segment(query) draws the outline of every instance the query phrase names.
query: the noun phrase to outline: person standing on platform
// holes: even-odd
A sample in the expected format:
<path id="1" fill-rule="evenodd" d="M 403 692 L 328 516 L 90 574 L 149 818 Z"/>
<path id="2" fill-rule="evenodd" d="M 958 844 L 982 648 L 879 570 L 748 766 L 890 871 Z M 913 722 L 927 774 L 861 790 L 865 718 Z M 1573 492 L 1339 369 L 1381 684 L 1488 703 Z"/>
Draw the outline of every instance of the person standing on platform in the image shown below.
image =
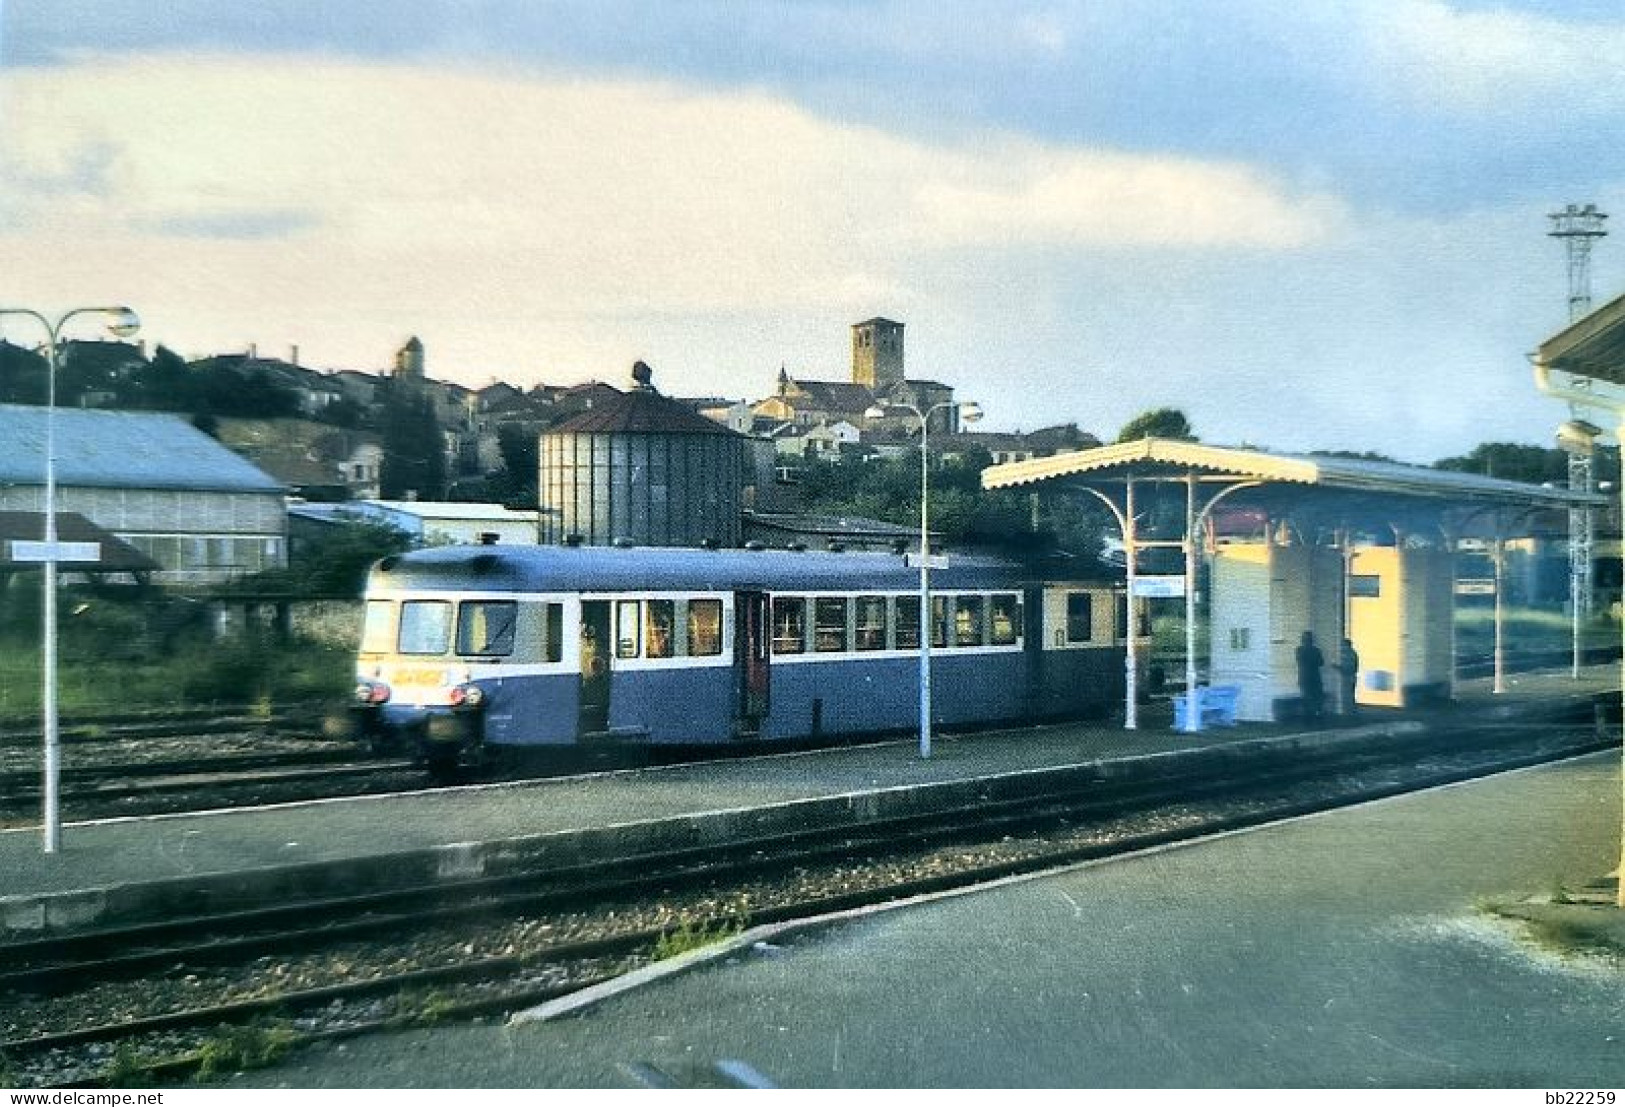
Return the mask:
<path id="1" fill-rule="evenodd" d="M 1339 653 L 1338 665 L 1341 693 L 1341 710 L 1344 715 L 1351 718 L 1357 715 L 1356 694 L 1358 683 L 1359 657 L 1350 639 L 1345 637 L 1342 641 Z"/>
<path id="2" fill-rule="evenodd" d="M 1322 671 L 1324 666 L 1324 659 L 1321 651 L 1316 644 L 1312 632 L 1304 631 L 1296 654 L 1298 681 L 1303 713 L 1305 721 L 1316 722 L 1322 718 L 1324 705 L 1324 692 Z"/>

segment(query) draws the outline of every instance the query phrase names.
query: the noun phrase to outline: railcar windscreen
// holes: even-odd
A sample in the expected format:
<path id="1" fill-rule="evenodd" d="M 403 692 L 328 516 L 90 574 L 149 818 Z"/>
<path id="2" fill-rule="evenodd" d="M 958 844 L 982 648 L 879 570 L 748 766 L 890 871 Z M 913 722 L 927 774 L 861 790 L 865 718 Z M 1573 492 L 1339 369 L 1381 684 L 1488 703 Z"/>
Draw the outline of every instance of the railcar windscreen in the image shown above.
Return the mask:
<path id="1" fill-rule="evenodd" d="M 481 601 L 464 601 L 459 608 L 457 628 L 457 653 L 464 656 L 501 657 L 511 655 L 514 649 L 518 604 L 513 601 Z"/>
<path id="2" fill-rule="evenodd" d="M 380 654 L 390 652 L 393 639 L 394 621 L 394 603 L 386 600 L 373 600 L 366 603 L 360 651 L 367 654 Z"/>
<path id="3" fill-rule="evenodd" d="M 450 637 L 452 603 L 445 601 L 420 601 L 406 601 L 402 604 L 398 640 L 398 651 L 403 654 L 436 655 L 446 653 Z"/>

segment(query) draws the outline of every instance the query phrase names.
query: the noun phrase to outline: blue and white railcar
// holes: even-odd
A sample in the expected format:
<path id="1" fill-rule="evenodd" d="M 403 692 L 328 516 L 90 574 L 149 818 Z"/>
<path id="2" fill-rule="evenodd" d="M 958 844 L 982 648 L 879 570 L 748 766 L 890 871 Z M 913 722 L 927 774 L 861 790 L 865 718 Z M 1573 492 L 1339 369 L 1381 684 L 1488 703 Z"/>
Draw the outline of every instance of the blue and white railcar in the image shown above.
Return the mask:
<path id="1" fill-rule="evenodd" d="M 379 743 L 414 742 L 432 763 L 465 760 L 485 747 L 560 746 L 604 738 L 667 744 L 813 739 L 907 729 L 917 720 L 919 640 L 918 572 L 894 554 L 717 550 L 475 546 L 423 550 L 383 560 L 369 576 L 356 694 L 366 729 Z M 988 558 L 954 556 L 932 572 L 933 713 L 937 724 L 962 727 L 1105 709 L 1122 688 L 1121 593 L 1107 584 L 1035 582 L 1018 564 Z"/>

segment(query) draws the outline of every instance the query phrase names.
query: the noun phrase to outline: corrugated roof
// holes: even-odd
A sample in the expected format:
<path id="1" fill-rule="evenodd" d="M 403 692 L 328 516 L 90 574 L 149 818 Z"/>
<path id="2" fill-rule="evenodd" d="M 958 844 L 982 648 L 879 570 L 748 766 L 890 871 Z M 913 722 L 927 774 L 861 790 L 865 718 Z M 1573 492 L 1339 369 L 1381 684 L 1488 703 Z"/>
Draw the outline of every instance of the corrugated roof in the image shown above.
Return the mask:
<path id="1" fill-rule="evenodd" d="M 281 484 L 212 438 L 173 415 L 59 408 L 56 412 L 56 482 L 62 486 L 279 493 L 285 490 Z M 0 404 L 0 482 L 28 485 L 43 484 L 47 413 L 45 407 Z"/>
<path id="2" fill-rule="evenodd" d="M 1113 470 L 1185 470 L 1274 483 L 1290 483 L 1401 496 L 1490 501 L 1536 506 L 1566 507 L 1575 504 L 1607 504 L 1605 497 L 1454 471 L 1363 459 L 1270 453 L 1165 439 L 1150 438 L 1077 452 L 990 467 L 982 472 L 983 487 L 991 489 L 1029 485 L 1048 480 L 1106 474 Z"/>

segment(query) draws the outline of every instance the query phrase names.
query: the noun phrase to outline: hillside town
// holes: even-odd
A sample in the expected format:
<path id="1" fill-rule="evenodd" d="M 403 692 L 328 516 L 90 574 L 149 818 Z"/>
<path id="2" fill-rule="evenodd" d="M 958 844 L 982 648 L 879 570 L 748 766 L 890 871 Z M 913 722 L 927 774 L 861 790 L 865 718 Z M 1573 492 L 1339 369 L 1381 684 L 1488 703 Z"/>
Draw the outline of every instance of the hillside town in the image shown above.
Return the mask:
<path id="1" fill-rule="evenodd" d="M 382 371 L 318 368 L 302 364 L 297 346 L 276 357 L 256 349 L 185 360 L 163 346 L 113 340 L 63 342 L 55 387 L 65 507 L 133 556 L 151 558 L 159 583 L 206 585 L 283 566 L 304 529 L 359 518 L 392 526 L 418 541 L 565 538 L 558 505 L 539 492 L 539 448 L 551 433 L 584 427 L 604 430 L 602 413 L 634 396 L 659 399 L 630 416 L 642 431 L 712 431 L 741 447 L 738 498 L 750 535 L 733 525 L 700 537 L 785 544 L 890 544 L 910 528 L 873 520 L 819 518 L 805 514 L 800 480 L 807 465 L 866 457 L 899 457 L 918 449 L 923 411 L 932 462 L 950 464 L 973 455 L 981 464 L 1017 461 L 1098 446 L 1101 441 L 1072 422 L 1023 432 L 981 432 L 962 424 L 953 385 L 906 374 L 903 323 L 877 317 L 851 325 L 851 365 L 845 373 L 764 373 L 765 394 L 755 399 L 662 396 L 653 370 L 641 362 L 615 384 L 602 380 L 521 387 L 497 379 L 479 389 L 434 377 L 425 343 L 411 336 Z M 48 369 L 42 351 L 0 341 L 0 425 L 15 444 L 39 433 Z M 10 511 L 20 538 L 31 531 L 26 514 L 40 509 L 36 450 L 9 451 L 11 472 L 0 474 L 0 510 Z M 217 509 L 199 511 L 199 497 L 236 497 Z M 167 511 L 152 497 L 156 489 L 173 490 Z M 620 535 L 587 533 L 587 540 L 607 542 Z M 286 525 L 276 504 L 288 503 Z"/>

